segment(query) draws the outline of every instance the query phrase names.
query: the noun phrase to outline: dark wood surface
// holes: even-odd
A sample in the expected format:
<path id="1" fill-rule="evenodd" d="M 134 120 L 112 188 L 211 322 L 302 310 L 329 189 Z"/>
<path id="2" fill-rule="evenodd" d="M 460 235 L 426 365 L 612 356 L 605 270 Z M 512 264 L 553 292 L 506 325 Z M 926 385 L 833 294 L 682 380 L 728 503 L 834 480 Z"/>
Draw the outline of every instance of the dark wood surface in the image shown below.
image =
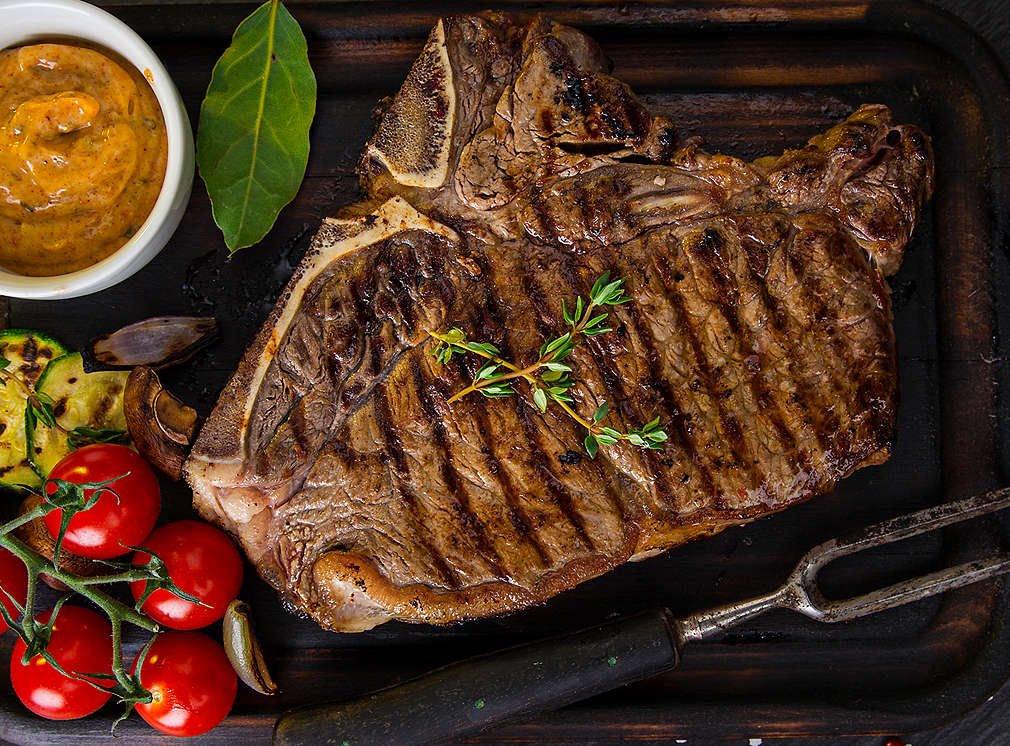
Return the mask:
<path id="1" fill-rule="evenodd" d="M 1004 74 L 966 30 L 916 5 L 788 2 L 771 5 L 694 3 L 625 5 L 548 3 L 550 13 L 591 33 L 615 61 L 615 73 L 633 86 L 653 109 L 672 117 L 684 134 L 702 134 L 712 148 L 749 158 L 797 145 L 867 100 L 887 103 L 901 119 L 921 124 L 935 139 L 939 169 L 937 196 L 918 230 L 905 265 L 892 282 L 901 371 L 899 437 L 893 460 L 848 479 L 835 492 L 782 514 L 619 570 L 527 612 L 443 629 L 392 623 L 361 635 L 331 635 L 283 611 L 266 585 L 249 575 L 242 593 L 252 604 L 283 692 L 275 701 L 244 691 L 232 717 L 204 741 L 266 742 L 272 717 L 286 706 L 350 696 L 473 653 L 572 629 L 661 603 L 682 614 L 771 589 L 806 549 L 829 536 L 894 514 L 992 487 L 1006 471 L 1005 405 L 996 398 L 996 383 L 1010 383 L 996 334 L 1009 318 L 997 291 L 1007 280 L 1005 247 L 1008 204 L 999 175 L 1010 168 Z M 984 702 L 1010 671 L 1010 644 L 1002 626 L 1009 604 L 999 584 L 988 584 L 849 624 L 830 627 L 780 614 L 749 624 L 720 642 L 688 648 L 681 671 L 480 738 L 485 741 L 596 742 L 621 738 L 698 743 L 716 737 L 907 733 L 943 723 Z M 358 194 L 353 167 L 370 130 L 372 107 L 398 87 L 435 16 L 463 4 L 290 3 L 307 32 L 320 91 L 308 176 L 301 192 L 266 241 L 228 261 L 199 180 L 183 225 L 161 255 L 133 279 L 95 296 L 56 304 L 10 300 L 10 323 L 47 329 L 75 345 L 128 321 L 163 313 L 214 313 L 222 320 L 223 341 L 185 367 L 165 374 L 165 381 L 205 413 L 298 260 L 320 219 Z M 194 122 L 211 67 L 248 4 L 118 3 L 109 8 L 143 34 L 159 52 L 183 93 Z M 828 595 L 846 594 L 941 566 L 1007 536 L 1003 524 L 992 522 L 966 531 L 926 537 L 829 568 L 823 580 Z M 5 683 L 0 687 L 0 729 L 15 742 L 91 742 L 103 736 L 110 717 L 59 726 L 26 717 Z M 168 516 L 188 515 L 188 493 L 177 485 L 165 490 Z M 131 742 L 160 740 L 136 720 L 120 730 Z M 502 2 L 499 6 L 528 10 L 524 3 Z"/>

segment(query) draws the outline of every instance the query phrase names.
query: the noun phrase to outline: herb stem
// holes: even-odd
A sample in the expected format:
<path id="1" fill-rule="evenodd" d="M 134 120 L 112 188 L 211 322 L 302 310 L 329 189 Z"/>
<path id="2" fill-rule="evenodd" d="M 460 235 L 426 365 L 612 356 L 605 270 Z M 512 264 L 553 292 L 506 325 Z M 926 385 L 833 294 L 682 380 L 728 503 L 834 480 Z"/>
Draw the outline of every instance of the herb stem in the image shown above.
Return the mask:
<path id="1" fill-rule="evenodd" d="M 42 401 L 37 395 L 33 387 L 18 375 L 4 369 L 0 369 L 0 379 L 6 385 L 14 383 L 18 386 L 32 407 L 41 411 L 51 411 L 51 407 L 47 403 Z M 66 435 L 70 435 L 70 431 L 60 424 L 53 414 L 51 426 Z"/>
<path id="2" fill-rule="evenodd" d="M 565 412 L 582 426 L 591 432 L 593 432 L 596 425 L 595 423 L 591 423 L 576 413 L 565 401 L 552 397 L 552 400 L 556 402 Z"/>
<path id="3" fill-rule="evenodd" d="M 497 384 L 507 380 L 513 380 L 519 378 L 523 378 L 532 385 L 536 385 L 536 379 L 532 374 L 541 368 L 543 363 L 539 362 L 524 369 L 518 369 L 510 364 L 504 363 L 500 363 L 511 369 L 511 372 L 495 378 L 492 382 Z M 448 399 L 446 403 L 452 403 L 464 397 L 468 394 L 481 389 L 488 379 L 469 386 L 461 390 Z"/>

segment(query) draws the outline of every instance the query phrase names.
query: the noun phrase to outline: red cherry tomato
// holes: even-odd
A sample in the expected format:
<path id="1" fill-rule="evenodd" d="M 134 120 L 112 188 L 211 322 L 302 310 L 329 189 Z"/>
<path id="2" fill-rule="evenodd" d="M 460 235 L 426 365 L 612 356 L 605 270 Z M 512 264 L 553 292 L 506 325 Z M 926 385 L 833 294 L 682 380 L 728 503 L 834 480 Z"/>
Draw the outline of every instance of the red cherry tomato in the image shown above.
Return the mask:
<path id="1" fill-rule="evenodd" d="M 27 645 L 19 638 L 14 647 L 10 664 L 11 679 L 14 691 L 23 704 L 34 713 L 48 719 L 65 720 L 83 717 L 97 711 L 111 696 L 84 681 L 65 676 L 40 657 L 33 658 L 27 665 L 21 663 Z M 111 627 L 106 618 L 88 608 L 66 605 L 58 613 L 47 650 L 66 672 L 91 673 L 111 673 L 112 655 Z M 51 613 L 51 609 L 35 617 L 42 622 L 48 621 Z M 94 678 L 95 683 L 108 683 Z"/>
<path id="2" fill-rule="evenodd" d="M 71 452 L 54 467 L 49 476 L 76 483 L 99 482 L 121 476 L 109 486 L 120 498 L 105 489 L 92 507 L 73 516 L 64 538 L 63 548 L 76 555 L 94 559 L 107 559 L 126 553 L 130 546 L 140 545 L 153 529 L 160 510 L 160 489 L 154 472 L 141 456 L 124 446 L 113 444 L 92 444 Z M 57 538 L 63 510 L 53 510 L 45 516 L 44 520 L 51 537 Z M 46 487 L 48 495 L 56 491 L 53 484 Z M 88 490 L 85 494 L 89 497 L 95 490 Z"/>
<path id="3" fill-rule="evenodd" d="M 207 607 L 180 598 L 164 589 L 155 590 L 142 605 L 142 611 L 161 624 L 174 629 L 191 630 L 205 626 L 223 617 L 229 603 L 238 596 L 243 576 L 243 560 L 231 539 L 222 531 L 209 524 L 198 521 L 184 520 L 167 524 L 156 529 L 144 543 L 145 547 L 155 553 L 166 565 L 169 575 L 180 589 L 199 598 Z M 131 582 L 131 592 L 138 601 L 146 586 L 146 581 Z M 151 557 L 145 552 L 137 552 L 133 559 L 133 564 L 145 564 Z"/>
<path id="4" fill-rule="evenodd" d="M 13 554 L 4 548 L 0 548 L 0 600 L 12 617 L 17 619 L 19 615 L 10 597 L 14 597 L 23 608 L 27 594 L 27 569 L 23 562 Z M 0 633 L 7 630 L 8 626 L 0 614 Z"/>
<path id="5" fill-rule="evenodd" d="M 140 683 L 152 693 L 153 701 L 145 704 L 136 704 L 135 708 L 142 718 L 159 731 L 170 735 L 188 737 L 200 735 L 215 727 L 227 716 L 234 702 L 237 689 L 237 677 L 221 645 L 201 633 L 189 631 L 169 631 L 156 638 L 141 668 Z M 137 659 L 132 669 L 136 671 Z"/>

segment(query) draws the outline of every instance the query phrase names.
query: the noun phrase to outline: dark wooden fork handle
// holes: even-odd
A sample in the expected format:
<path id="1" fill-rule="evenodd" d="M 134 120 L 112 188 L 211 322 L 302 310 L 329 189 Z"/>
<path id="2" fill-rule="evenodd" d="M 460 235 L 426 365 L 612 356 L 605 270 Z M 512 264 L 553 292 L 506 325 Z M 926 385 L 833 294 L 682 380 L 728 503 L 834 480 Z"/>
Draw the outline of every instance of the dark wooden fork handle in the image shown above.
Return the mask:
<path id="1" fill-rule="evenodd" d="M 284 745 L 325 743 L 353 746 L 400 744 L 426 744 L 461 737 L 505 720 L 557 708 L 670 669 L 679 663 L 678 642 L 667 611 L 652 610 L 564 636 L 534 642 L 454 663 L 407 682 L 345 702 L 313 706 L 284 714 L 275 725 L 274 744 Z"/>

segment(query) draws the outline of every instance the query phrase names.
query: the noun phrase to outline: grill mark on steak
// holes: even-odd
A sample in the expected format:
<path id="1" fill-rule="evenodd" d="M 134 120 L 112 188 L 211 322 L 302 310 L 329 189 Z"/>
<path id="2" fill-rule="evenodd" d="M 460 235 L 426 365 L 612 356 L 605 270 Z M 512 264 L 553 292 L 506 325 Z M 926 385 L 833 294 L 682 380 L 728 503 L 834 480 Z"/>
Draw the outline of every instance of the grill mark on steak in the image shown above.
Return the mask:
<path id="1" fill-rule="evenodd" d="M 672 306 L 678 318 L 678 328 L 682 330 L 692 350 L 695 362 L 701 375 L 706 381 L 698 388 L 707 392 L 714 405 L 736 460 L 744 464 L 752 486 L 758 488 L 765 482 L 765 474 L 758 461 L 757 456 L 745 440 L 737 418 L 725 405 L 723 396 L 717 395 L 716 378 L 697 333 L 690 321 L 690 315 L 686 309 L 680 288 L 680 282 L 675 279 L 668 256 L 661 254 L 654 254 L 654 261 L 665 286 Z M 718 490 L 712 499 L 719 510 L 726 510 L 727 506 L 723 495 Z"/>
<path id="2" fill-rule="evenodd" d="M 668 469 L 661 463 L 659 452 L 651 449 L 642 449 L 637 452 L 646 465 L 653 478 L 657 493 L 662 503 L 672 507 L 676 507 L 676 496 L 670 482 Z M 636 304 L 627 304 L 621 308 L 623 315 L 629 316 L 636 331 L 645 324 Z M 622 386 L 617 386 L 620 397 L 619 401 L 622 405 L 622 413 L 628 421 L 635 421 L 635 415 L 627 401 L 627 397 Z M 611 260 L 616 276 L 627 278 L 634 275 L 613 256 Z M 594 362 L 598 360 L 594 350 L 598 347 L 603 354 L 603 337 L 595 337 L 589 340 L 590 351 L 594 353 Z M 616 379 L 621 380 L 612 366 L 608 366 Z M 613 306 L 608 309 L 616 315 L 617 306 Z M 602 355 L 603 360 L 615 359 L 611 356 Z M 681 416 L 681 410 L 677 408 L 675 417 Z M 656 391 L 656 387 L 650 386 L 650 391 Z M 654 377 L 650 372 L 650 379 L 654 381 Z M 648 417 L 642 424 L 652 418 Z"/>
<path id="3" fill-rule="evenodd" d="M 507 442 L 501 438 L 492 438 L 490 419 L 484 407 L 474 407 L 473 412 L 478 422 L 477 430 L 482 444 L 481 450 L 490 473 L 494 476 L 508 504 L 510 521 L 518 537 L 531 546 L 536 553 L 543 567 L 551 566 L 551 558 L 547 550 L 538 539 L 532 520 L 519 500 L 519 492 L 496 451 L 498 447 L 507 448 Z M 504 359 L 512 359 L 512 351 L 507 337 L 504 319 L 501 314 L 496 285 L 490 281 L 490 271 L 482 255 L 473 259 L 479 268 L 478 283 L 484 302 L 475 306 L 471 319 L 475 321 L 478 311 L 481 317 L 474 327 L 493 331 L 489 334 L 494 337 L 501 335 L 500 348 Z M 461 368 L 463 364 L 461 356 L 456 356 L 457 366 Z"/>
<path id="4" fill-rule="evenodd" d="M 533 303 L 534 313 L 540 336 L 546 340 L 551 338 L 555 330 L 544 315 L 551 313 L 547 310 L 552 307 L 538 278 L 538 272 L 522 272 L 523 289 Z M 584 346 L 589 354 L 598 375 L 606 387 L 616 393 L 616 400 L 626 416 L 629 412 L 627 397 L 618 375 L 614 369 L 602 362 L 601 357 L 591 343 L 599 338 L 590 338 Z M 568 262 L 560 262 L 561 284 L 553 289 L 568 297 L 584 294 L 572 265 Z M 602 482 L 607 486 L 606 493 L 611 506 L 620 516 L 624 517 L 624 506 L 622 501 L 610 485 L 608 479 L 601 473 Z M 602 470 L 602 466 L 594 460 L 598 472 Z"/>
<path id="5" fill-rule="evenodd" d="M 646 351 L 648 361 L 647 374 L 647 384 L 650 389 L 659 393 L 665 409 L 670 415 L 677 446 L 694 466 L 706 494 L 711 494 L 715 489 L 711 474 L 688 429 L 683 402 L 678 398 L 668 380 L 662 382 L 657 375 L 662 366 L 654 336 L 644 317 L 632 304 L 627 310 L 638 339 Z"/>
<path id="6" fill-rule="evenodd" d="M 427 531 L 423 527 L 417 498 L 404 480 L 409 471 L 409 467 L 400 437 L 396 430 L 390 414 L 388 400 L 383 386 L 378 386 L 373 393 L 373 407 L 376 421 L 383 436 L 384 452 L 387 458 L 392 460 L 395 471 L 390 477 L 410 518 L 411 532 L 418 543 L 424 550 L 434 568 L 449 588 L 457 589 L 463 586 L 460 579 L 433 545 Z"/>
<path id="7" fill-rule="evenodd" d="M 538 220 L 539 232 L 533 232 L 529 230 L 530 226 L 524 226 L 528 235 L 537 240 L 542 240 L 549 236 L 562 235 L 566 233 L 556 225 L 550 209 L 544 202 L 546 195 L 538 189 L 532 189 L 529 195 L 531 212 Z"/>
<path id="8" fill-rule="evenodd" d="M 409 362 L 414 388 L 423 413 L 430 427 L 439 451 L 440 458 L 439 470 L 448 489 L 447 493 L 454 502 L 453 509 L 459 523 L 486 563 L 498 579 L 508 577 L 502 568 L 502 560 L 487 535 L 484 524 L 473 509 L 469 493 L 465 488 L 456 467 L 443 421 L 444 412 L 440 412 L 432 395 L 432 389 L 443 402 L 448 398 L 444 389 L 435 380 L 426 382 L 416 358 L 411 358 Z"/>
<path id="9" fill-rule="evenodd" d="M 758 357 L 760 353 L 752 330 L 743 316 L 740 306 L 740 292 L 742 280 L 734 279 L 733 274 L 728 267 L 721 236 L 717 230 L 706 228 L 698 241 L 693 241 L 687 255 L 699 257 L 701 265 L 707 269 L 718 290 L 718 296 L 723 300 L 716 307 L 741 343 L 741 353 L 745 350 Z M 780 405 L 769 389 L 763 372 L 748 371 L 747 384 L 755 401 L 772 424 L 778 436 L 789 450 L 796 450 L 801 467 L 809 472 L 813 468 L 806 448 L 798 444 L 797 437 L 785 423 Z"/>
<path id="10" fill-rule="evenodd" d="M 529 545 L 539 558 L 541 567 L 551 567 L 552 561 L 546 549 L 537 538 L 531 518 L 523 508 L 519 499 L 519 491 L 495 452 L 496 440 L 491 439 L 485 434 L 490 432 L 490 421 L 484 409 L 477 407 L 474 412 L 480 435 L 481 451 L 484 456 L 487 472 L 493 475 L 508 505 L 508 513 L 511 525 L 518 538 Z"/>
<path id="11" fill-rule="evenodd" d="M 531 445 L 527 460 L 544 480 L 544 484 L 554 504 L 563 514 L 583 546 L 590 550 L 595 549 L 595 545 L 587 530 L 582 517 L 574 508 L 572 496 L 552 471 L 545 455 L 543 444 L 539 436 L 540 431 L 533 419 L 531 409 L 520 397 L 512 397 L 515 401 L 515 409 L 525 440 Z"/>
<path id="12" fill-rule="evenodd" d="M 417 316 L 417 304 L 409 289 L 420 284 L 416 282 L 419 271 L 417 262 L 422 259 L 407 240 L 406 235 L 401 235 L 398 241 L 388 241 L 385 250 L 379 260 L 380 264 L 384 262 L 390 271 L 386 281 L 386 288 L 391 295 L 405 327 L 409 329 L 414 327 Z"/>
<path id="13" fill-rule="evenodd" d="M 776 342 L 784 348 L 786 365 L 789 378 L 796 386 L 797 392 L 792 402 L 795 410 L 795 420 L 800 423 L 814 440 L 821 454 L 828 454 L 830 446 L 823 432 L 831 427 L 830 421 L 825 428 L 817 428 L 810 423 L 808 413 L 812 411 L 829 413 L 837 428 L 838 417 L 833 411 L 833 403 L 822 397 L 816 389 L 808 384 L 805 377 L 799 374 L 797 362 L 802 360 L 802 365 L 810 365 L 812 361 L 803 357 L 803 349 L 799 342 L 805 331 L 797 325 L 789 324 L 790 316 L 771 293 L 765 280 L 769 259 L 756 240 L 743 233 L 741 240 L 749 282 L 756 290 L 761 303 L 761 317 L 771 323 Z M 780 237 L 768 250 L 769 254 L 775 250 L 785 251 Z"/>
<path id="14" fill-rule="evenodd" d="M 841 426 L 843 422 L 853 423 L 852 409 L 865 409 L 868 402 L 865 392 L 857 392 L 855 407 L 849 407 L 849 394 L 841 384 L 848 371 L 853 369 L 857 362 L 849 348 L 837 333 L 837 329 L 825 329 L 822 321 L 832 319 L 833 315 L 826 301 L 829 291 L 820 280 L 819 276 L 797 257 L 791 249 L 799 241 L 795 230 L 784 253 L 791 270 L 796 277 L 806 303 L 812 310 L 812 328 L 806 332 L 813 335 L 822 345 L 830 347 L 834 352 L 839 364 L 828 382 L 835 394 L 833 398 L 835 406 L 843 409 L 844 416 L 839 415 L 835 424 L 834 420 L 816 425 L 825 433 L 834 432 L 833 441 L 842 436 L 846 449 L 850 440 L 849 432 Z M 818 354 L 816 360 L 832 360 L 832 355 Z M 818 327 L 822 327 L 820 335 L 814 331 Z M 834 425 L 834 430 L 829 429 Z"/>

